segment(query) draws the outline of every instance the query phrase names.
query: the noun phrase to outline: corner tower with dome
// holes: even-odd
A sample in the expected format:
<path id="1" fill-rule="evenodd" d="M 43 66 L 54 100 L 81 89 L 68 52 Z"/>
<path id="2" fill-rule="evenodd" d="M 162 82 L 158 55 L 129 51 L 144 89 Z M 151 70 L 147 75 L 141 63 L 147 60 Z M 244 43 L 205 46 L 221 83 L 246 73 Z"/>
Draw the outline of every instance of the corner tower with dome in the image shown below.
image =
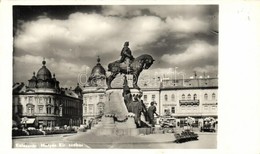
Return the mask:
<path id="1" fill-rule="evenodd" d="M 44 89 L 45 92 L 47 88 L 50 92 L 60 92 L 59 81 L 57 81 L 55 77 L 55 72 L 52 77 L 52 75 L 50 71 L 45 65 L 46 65 L 46 61 L 44 59 L 42 62 L 43 66 L 39 69 L 36 76 L 35 77 L 35 72 L 33 72 L 33 76 L 32 77 L 29 81 L 28 88 L 33 90 L 40 91 Z"/>
<path id="2" fill-rule="evenodd" d="M 97 64 L 93 67 L 86 84 L 82 92 L 83 94 L 83 124 L 87 124 L 88 121 L 92 118 L 99 117 L 103 115 L 104 108 L 105 104 L 106 98 L 105 94 L 107 86 L 106 83 L 106 71 L 100 62 L 101 60 L 99 56 L 98 56 L 97 60 Z"/>
<path id="3" fill-rule="evenodd" d="M 30 127 L 43 128 L 61 126 L 67 125 L 68 126 L 79 126 L 82 122 L 82 90 L 78 84 L 74 90 L 70 88 L 60 88 L 59 82 L 56 78 L 54 72 L 52 76 L 52 72 L 46 67 L 46 63 L 45 58 L 42 62 L 42 67 L 38 71 L 36 75 L 34 71 L 32 77 L 28 81 L 28 87 L 23 83 L 14 83 L 13 88 L 13 122 L 18 126 L 25 126 Z"/>

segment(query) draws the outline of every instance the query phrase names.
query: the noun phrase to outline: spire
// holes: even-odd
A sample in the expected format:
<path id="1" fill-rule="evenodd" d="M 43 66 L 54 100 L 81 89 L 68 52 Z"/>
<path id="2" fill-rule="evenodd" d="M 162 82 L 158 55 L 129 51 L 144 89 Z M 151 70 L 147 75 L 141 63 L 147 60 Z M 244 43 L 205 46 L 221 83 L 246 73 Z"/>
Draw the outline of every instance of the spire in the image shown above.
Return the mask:
<path id="1" fill-rule="evenodd" d="M 35 72 L 33 72 L 33 76 L 35 76 Z"/>
<path id="2" fill-rule="evenodd" d="M 45 67 L 46 62 L 44 57 L 42 63 Z"/>
<path id="3" fill-rule="evenodd" d="M 55 73 L 53 73 L 53 78 L 55 78 Z"/>
<path id="4" fill-rule="evenodd" d="M 100 57 L 98 55 L 97 62 L 100 63 Z"/>

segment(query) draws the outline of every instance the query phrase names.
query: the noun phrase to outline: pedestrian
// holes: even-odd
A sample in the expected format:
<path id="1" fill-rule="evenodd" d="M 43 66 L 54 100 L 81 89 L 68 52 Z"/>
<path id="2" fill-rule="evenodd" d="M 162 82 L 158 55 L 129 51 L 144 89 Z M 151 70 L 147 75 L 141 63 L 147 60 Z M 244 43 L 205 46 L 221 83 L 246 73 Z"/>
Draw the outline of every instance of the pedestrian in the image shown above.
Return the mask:
<path id="1" fill-rule="evenodd" d="M 156 107 L 154 106 L 155 102 L 151 102 L 150 105 L 150 107 L 148 109 L 149 123 L 153 126 L 151 127 L 155 127 L 155 122 L 154 115 L 155 113 L 158 117 L 160 115 L 156 113 Z"/>

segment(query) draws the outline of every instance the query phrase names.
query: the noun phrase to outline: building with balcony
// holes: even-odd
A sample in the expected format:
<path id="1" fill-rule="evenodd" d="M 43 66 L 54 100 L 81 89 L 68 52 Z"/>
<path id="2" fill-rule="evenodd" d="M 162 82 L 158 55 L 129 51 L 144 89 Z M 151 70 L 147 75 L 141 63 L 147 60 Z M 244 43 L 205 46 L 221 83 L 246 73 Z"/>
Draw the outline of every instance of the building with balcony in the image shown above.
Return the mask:
<path id="1" fill-rule="evenodd" d="M 201 78 L 197 79 L 194 79 L 182 79 L 176 80 L 176 82 L 168 80 L 162 82 L 160 89 L 160 115 L 170 115 L 178 119 L 181 125 L 185 123 L 184 122 L 186 117 L 191 117 L 195 118 L 195 123 L 197 124 L 203 119 L 207 117 L 212 117 L 217 119 L 218 115 L 217 113 L 218 107 L 218 78 Z"/>
<path id="2" fill-rule="evenodd" d="M 138 83 L 143 93 L 142 99 L 147 108 L 149 107 L 152 101 L 156 102 L 157 113 L 162 116 L 171 116 L 178 119 L 179 125 L 184 125 L 185 118 L 189 116 L 195 118 L 196 125 L 203 119 L 207 117 L 212 117 L 217 119 L 218 101 L 218 78 L 203 78 L 185 79 L 167 80 L 154 77 L 150 78 L 144 75 L 140 77 Z M 106 72 L 104 68 L 100 63 L 100 59 L 98 57 L 98 63 L 92 70 L 90 77 L 86 86 L 83 90 L 83 118 L 85 122 L 89 119 L 101 115 L 103 110 L 106 103 Z M 112 83 L 112 87 L 115 89 L 122 89 L 123 83 L 123 76 L 118 76 Z M 128 82 L 131 89 L 132 83 L 132 76 L 127 74 Z"/>
<path id="3" fill-rule="evenodd" d="M 29 81 L 28 87 L 23 83 L 15 83 L 13 86 L 13 119 L 16 123 L 36 127 L 41 127 L 39 126 L 47 127 L 62 126 L 66 125 L 71 126 L 79 126 L 82 122 L 82 91 L 78 84 L 75 89 L 61 88 L 59 86 L 59 81 L 57 81 L 54 74 L 52 75 L 48 68 L 45 66 L 47 61 L 43 60 L 42 65 L 43 63 L 42 69 L 41 67 L 35 76 L 34 71 L 32 77 Z"/>

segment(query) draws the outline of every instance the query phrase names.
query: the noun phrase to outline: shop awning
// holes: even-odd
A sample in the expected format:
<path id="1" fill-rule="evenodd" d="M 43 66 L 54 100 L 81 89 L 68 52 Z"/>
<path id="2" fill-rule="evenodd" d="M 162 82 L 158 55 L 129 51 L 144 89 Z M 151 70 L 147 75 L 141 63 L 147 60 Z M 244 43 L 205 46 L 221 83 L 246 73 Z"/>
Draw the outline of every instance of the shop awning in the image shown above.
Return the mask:
<path id="1" fill-rule="evenodd" d="M 23 124 L 27 123 L 25 124 L 33 124 L 35 120 L 35 118 L 28 118 L 25 120 L 24 118 L 21 123 Z"/>

